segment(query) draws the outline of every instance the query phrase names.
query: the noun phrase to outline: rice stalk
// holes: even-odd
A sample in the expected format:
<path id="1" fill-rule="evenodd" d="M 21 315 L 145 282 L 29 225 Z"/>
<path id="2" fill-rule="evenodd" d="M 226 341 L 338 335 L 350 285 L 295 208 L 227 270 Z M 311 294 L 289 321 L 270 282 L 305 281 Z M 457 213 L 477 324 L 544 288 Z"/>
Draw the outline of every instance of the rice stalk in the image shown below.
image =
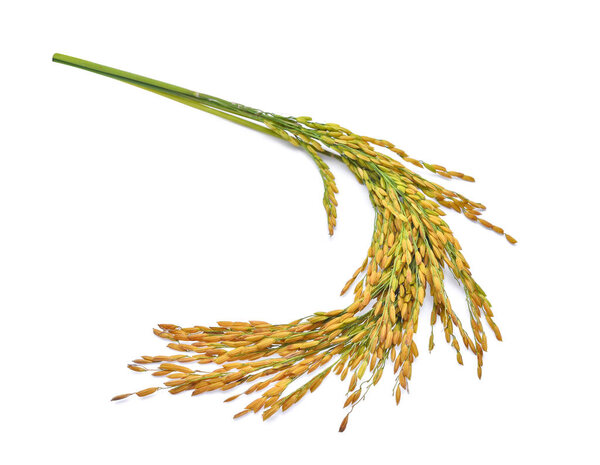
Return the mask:
<path id="1" fill-rule="evenodd" d="M 323 204 L 325 208 L 329 234 L 333 234 L 336 224 L 337 188 L 334 177 L 325 160 L 329 157 L 341 160 L 367 190 L 375 212 L 375 225 L 368 254 L 341 291 L 342 295 L 352 290 L 355 300 L 345 308 L 322 312 L 287 323 L 275 324 L 251 320 L 247 322 L 220 321 L 214 326 L 183 327 L 172 324 L 161 324 L 153 333 L 168 341 L 168 347 L 179 354 L 164 356 L 143 356 L 128 367 L 134 371 L 147 371 L 166 380 L 163 385 L 116 396 L 112 400 L 121 400 L 134 394 L 143 397 L 164 389 L 173 394 L 188 392 L 193 396 L 206 392 L 247 386 L 243 394 L 255 396 L 234 418 L 250 413 L 261 413 L 264 420 L 289 408 L 310 392 L 314 392 L 329 375 L 336 375 L 350 383 L 343 407 L 349 410 L 340 426 L 340 432 L 346 429 L 350 412 L 364 399 L 370 388 L 378 383 L 388 359 L 396 375 L 393 392 L 397 404 L 411 379 L 413 363 L 419 353 L 414 339 L 426 293 L 430 294 L 433 302 L 429 321 L 432 329 L 428 350 L 434 347 L 433 326 L 440 321 L 446 341 L 456 351 L 457 363 L 463 364 L 461 348 L 474 353 L 477 360 L 477 373 L 480 378 L 487 341 L 483 320 L 498 340 L 502 339 L 485 292 L 473 278 L 458 241 L 443 218 L 450 209 L 505 237 L 512 244 L 517 242 L 501 228 L 480 217 L 486 207 L 423 177 L 407 166 L 423 168 L 443 178 L 475 181 L 471 176 L 412 158 L 389 141 L 360 135 L 338 124 L 314 122 L 310 117 L 284 117 L 140 76 L 57 53 L 54 61 L 114 78 L 284 140 L 306 152 L 316 164 L 324 186 Z M 465 327 L 454 311 L 445 289 L 444 268 L 449 269 L 464 290 L 469 314 L 469 329 Z M 206 372 L 198 365 L 217 364 L 217 368 Z M 239 398 L 239 394 L 228 398 L 226 402 Z"/>

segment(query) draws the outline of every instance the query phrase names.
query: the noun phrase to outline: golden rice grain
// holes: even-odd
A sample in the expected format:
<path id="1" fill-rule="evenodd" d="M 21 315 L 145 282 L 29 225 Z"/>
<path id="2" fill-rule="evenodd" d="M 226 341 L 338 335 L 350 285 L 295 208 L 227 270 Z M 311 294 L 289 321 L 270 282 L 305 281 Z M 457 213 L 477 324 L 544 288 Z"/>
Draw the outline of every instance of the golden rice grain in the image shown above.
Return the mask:
<path id="1" fill-rule="evenodd" d="M 154 393 L 160 388 L 158 387 L 153 387 L 145 389 L 136 392 L 136 394 L 139 397 L 144 397 Z"/>

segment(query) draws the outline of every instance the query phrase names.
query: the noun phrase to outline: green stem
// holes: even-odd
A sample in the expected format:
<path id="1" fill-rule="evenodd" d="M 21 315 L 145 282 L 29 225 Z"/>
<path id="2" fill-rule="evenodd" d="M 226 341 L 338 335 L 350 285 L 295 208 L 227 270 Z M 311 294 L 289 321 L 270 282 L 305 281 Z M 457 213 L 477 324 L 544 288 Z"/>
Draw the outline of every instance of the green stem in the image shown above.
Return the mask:
<path id="1" fill-rule="evenodd" d="M 281 136 L 268 128 L 235 115 L 240 113 L 244 116 L 253 117 L 259 120 L 258 116 L 252 115 L 248 109 L 240 105 L 238 110 L 231 103 L 206 94 L 202 94 L 174 85 L 117 69 L 62 54 L 54 54 L 52 61 L 78 68 L 112 78 L 149 91 L 212 114 L 244 126 L 275 137 L 281 138 Z M 219 107 L 219 109 L 213 108 L 212 105 Z"/>

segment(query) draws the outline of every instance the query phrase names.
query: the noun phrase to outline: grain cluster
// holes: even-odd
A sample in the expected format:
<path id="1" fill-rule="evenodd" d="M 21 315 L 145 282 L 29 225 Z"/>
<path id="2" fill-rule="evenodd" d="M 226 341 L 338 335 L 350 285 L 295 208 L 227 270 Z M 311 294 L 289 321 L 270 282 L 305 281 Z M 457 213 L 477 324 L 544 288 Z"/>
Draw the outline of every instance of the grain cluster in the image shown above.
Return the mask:
<path id="1" fill-rule="evenodd" d="M 446 211 L 453 210 L 505 237 L 513 245 L 516 241 L 501 228 L 480 217 L 485 207 L 422 176 L 409 167 L 423 168 L 440 177 L 474 181 L 471 176 L 412 158 L 389 141 L 359 135 L 337 124 L 315 122 L 309 117 L 284 117 L 92 63 L 60 55 L 56 61 L 109 76 L 283 139 L 306 152 L 315 162 L 324 186 L 323 198 L 329 233 L 333 234 L 336 223 L 337 189 L 334 177 L 325 160 L 330 157 L 340 160 L 367 190 L 375 212 L 374 231 L 366 256 L 340 292 L 353 294 L 353 302 L 344 308 L 314 314 L 288 323 L 276 324 L 252 320 L 246 322 L 220 321 L 214 326 L 185 327 L 162 323 L 153 333 L 168 341 L 172 355 L 142 356 L 129 365 L 129 369 L 165 379 L 162 385 L 114 397 L 116 401 L 134 395 L 143 397 L 164 389 L 173 394 L 188 392 L 193 396 L 212 391 L 243 390 L 225 400 L 231 401 L 243 395 L 253 397 L 234 417 L 259 412 L 264 420 L 294 405 L 310 392 L 314 392 L 328 376 L 333 375 L 348 383 L 348 392 L 342 404 L 348 411 L 340 426 L 340 431 L 345 430 L 351 411 L 381 379 L 385 365 L 392 365 L 395 376 L 393 392 L 397 404 L 408 387 L 414 362 L 419 353 L 414 338 L 422 311 L 430 311 L 428 321 L 431 327 L 428 349 L 434 348 L 433 326 L 438 323 L 442 326 L 446 342 L 455 350 L 457 362 L 463 364 L 462 350 L 472 351 L 477 361 L 477 375 L 481 377 L 484 351 L 488 350 L 484 322 L 499 341 L 501 337 L 487 295 L 474 279 L 458 242 L 444 218 Z M 460 283 L 466 297 L 469 321 L 462 323 L 453 309 L 445 288 L 445 269 Z M 426 295 L 431 295 L 431 308 L 423 309 Z"/>

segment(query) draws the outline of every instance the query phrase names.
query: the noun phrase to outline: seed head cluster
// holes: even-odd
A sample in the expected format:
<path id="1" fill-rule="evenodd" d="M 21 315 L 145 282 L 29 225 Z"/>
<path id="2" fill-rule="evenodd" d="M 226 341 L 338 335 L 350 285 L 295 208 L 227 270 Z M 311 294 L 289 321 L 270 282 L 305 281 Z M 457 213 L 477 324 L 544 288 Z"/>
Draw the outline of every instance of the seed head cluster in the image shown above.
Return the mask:
<path id="1" fill-rule="evenodd" d="M 337 189 L 334 177 L 324 158 L 331 157 L 340 160 L 367 189 L 375 212 L 375 226 L 367 256 L 343 288 L 342 293 L 353 292 L 353 302 L 345 308 L 322 312 L 281 325 L 251 320 L 247 322 L 219 321 L 216 326 L 183 327 L 164 323 L 154 330 L 156 335 L 169 341 L 168 347 L 178 353 L 164 356 L 142 356 L 129 365 L 130 369 L 166 379 L 163 385 L 116 396 L 112 400 L 122 400 L 134 394 L 143 397 L 165 389 L 174 395 L 188 390 L 193 396 L 210 391 L 226 391 L 245 386 L 243 391 L 225 400 L 229 402 L 244 394 L 254 397 L 235 417 L 260 412 L 265 420 L 297 403 L 309 392 L 314 392 L 329 375 L 333 374 L 348 382 L 348 392 L 342 406 L 349 410 L 339 428 L 345 431 L 351 411 L 380 380 L 388 359 L 395 373 L 394 396 L 398 404 L 412 376 L 413 363 L 419 353 L 414 337 L 419 325 L 419 318 L 427 293 L 431 296 L 429 351 L 434 348 L 433 327 L 439 320 L 447 343 L 456 351 L 457 363 L 463 364 L 461 347 L 475 354 L 480 378 L 487 342 L 483 319 L 499 341 L 501 336 L 485 293 L 473 278 L 458 241 L 443 218 L 446 210 L 453 210 L 505 237 L 512 244 L 517 242 L 501 228 L 481 218 L 484 206 L 425 178 L 408 168 L 409 164 L 443 177 L 474 181 L 471 176 L 412 158 L 389 141 L 359 135 L 339 125 L 315 123 L 310 117 L 284 117 L 123 71 L 65 55 L 54 54 L 53 61 L 113 78 L 287 141 L 307 152 L 316 164 L 324 185 L 323 203 L 326 211 L 329 233 L 333 234 L 336 223 Z M 445 289 L 444 272 L 447 268 L 464 289 L 468 309 L 470 329 L 466 329 L 454 311 Z"/>
<path id="2" fill-rule="evenodd" d="M 351 411 L 380 380 L 387 361 L 391 362 L 396 377 L 393 392 L 397 404 L 411 379 L 413 362 L 419 353 L 414 339 L 426 293 L 432 296 L 430 350 L 434 347 L 433 326 L 438 320 L 442 325 L 446 341 L 455 349 L 458 363 L 463 364 L 461 346 L 475 354 L 477 359 L 477 373 L 480 378 L 487 341 L 482 319 L 500 341 L 501 336 L 485 293 L 473 278 L 459 243 L 443 218 L 445 209 L 454 210 L 506 237 L 511 244 L 517 242 L 499 227 L 479 217 L 485 207 L 422 177 L 408 168 L 407 164 L 426 169 L 442 177 L 474 181 L 472 177 L 412 158 L 388 141 L 358 135 L 336 124 L 317 124 L 308 117 L 290 118 L 269 114 L 262 123 L 276 135 L 307 152 L 316 163 L 324 185 L 324 203 L 330 235 L 336 224 L 337 189 L 333 175 L 323 157 L 333 157 L 343 162 L 367 189 L 376 214 L 375 227 L 367 256 L 342 289 L 342 295 L 353 289 L 354 302 L 346 308 L 316 313 L 310 317 L 284 324 L 271 324 L 261 321 L 236 322 L 221 321 L 215 326 L 182 327 L 170 324 L 159 325 L 154 334 L 170 341 L 168 347 L 182 354 L 166 356 L 143 356 L 128 367 L 135 371 L 152 371 L 153 376 L 168 378 L 163 386 L 146 389 L 133 394 L 145 396 L 164 388 L 173 394 L 190 391 L 192 396 L 215 390 L 227 391 L 242 385 L 248 385 L 244 392 L 225 399 L 231 401 L 243 394 L 255 396 L 234 418 L 259 411 L 265 420 L 280 411 L 284 411 L 318 388 L 326 377 L 333 374 L 348 382 L 348 393 L 342 406 L 349 409 L 339 428 L 344 432 Z M 468 306 L 470 332 L 455 313 L 445 291 L 444 268 L 448 268 L 464 289 Z M 215 364 L 219 367 L 208 372 L 195 368 L 205 364 Z M 382 148 L 395 153 L 402 161 L 380 152 Z M 147 367 L 153 363 L 159 366 L 151 370 Z M 131 393 L 113 398 L 122 400 Z"/>

